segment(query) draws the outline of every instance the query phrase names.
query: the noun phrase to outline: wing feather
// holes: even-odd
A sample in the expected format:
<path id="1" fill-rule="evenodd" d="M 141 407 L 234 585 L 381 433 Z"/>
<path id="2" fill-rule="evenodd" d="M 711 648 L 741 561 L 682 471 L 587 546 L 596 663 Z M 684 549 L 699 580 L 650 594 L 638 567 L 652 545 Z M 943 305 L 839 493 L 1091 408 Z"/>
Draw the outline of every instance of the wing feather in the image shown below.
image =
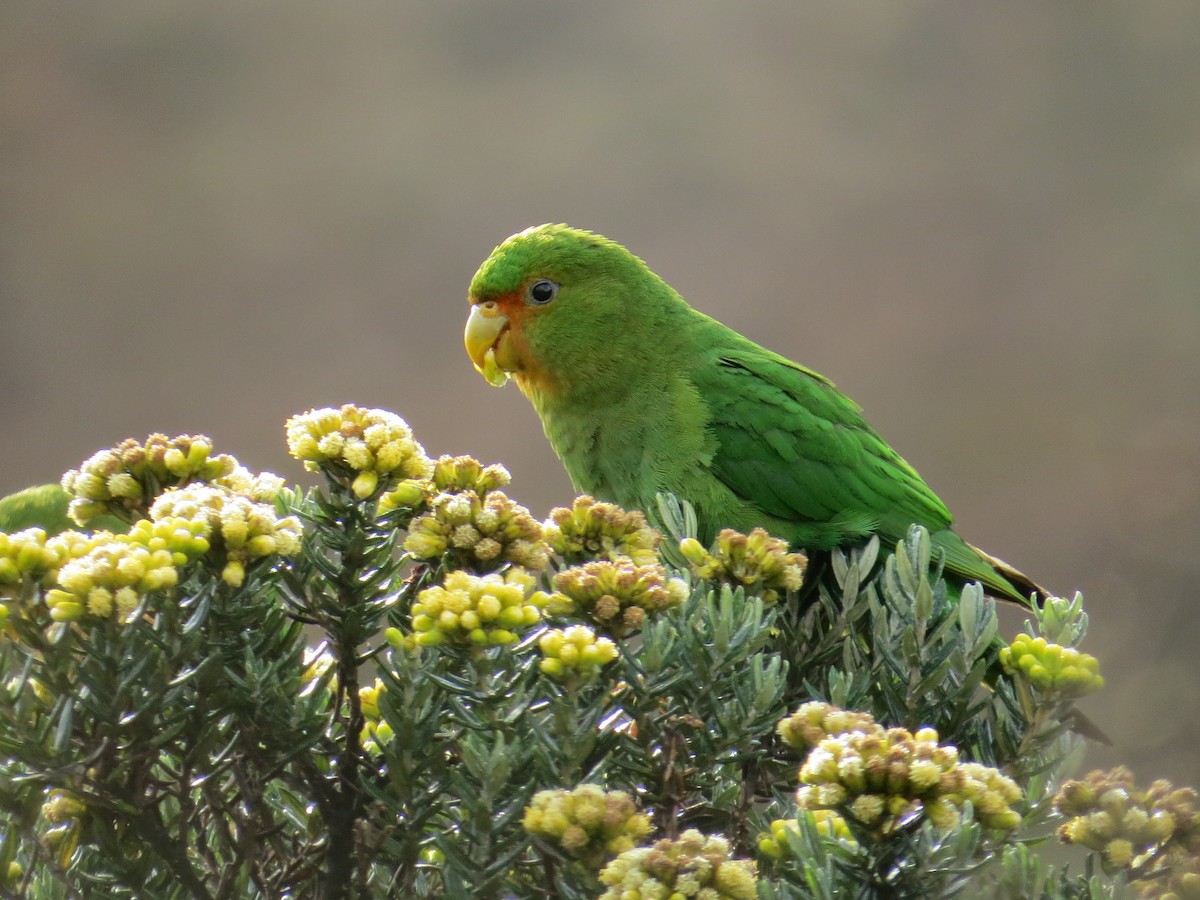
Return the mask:
<path id="1" fill-rule="evenodd" d="M 747 347 L 723 346 L 696 370 L 697 386 L 709 403 L 711 415 L 709 426 L 719 446 L 712 462 L 712 473 L 740 498 L 776 519 L 801 523 L 803 533 L 822 550 L 876 529 L 887 539 L 898 540 L 913 521 L 935 531 L 950 527 L 949 511 L 914 470 L 865 421 L 858 406 L 822 376 L 747 341 Z"/>

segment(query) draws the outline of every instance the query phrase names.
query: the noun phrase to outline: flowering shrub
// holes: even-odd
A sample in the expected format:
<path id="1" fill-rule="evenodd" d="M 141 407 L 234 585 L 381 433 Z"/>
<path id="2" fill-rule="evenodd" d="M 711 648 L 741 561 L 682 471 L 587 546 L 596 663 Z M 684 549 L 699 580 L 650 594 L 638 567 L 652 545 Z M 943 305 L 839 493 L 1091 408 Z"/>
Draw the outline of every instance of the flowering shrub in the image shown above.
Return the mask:
<path id="1" fill-rule="evenodd" d="M 651 832 L 650 816 L 640 812 L 630 795 L 622 791 L 606 791 L 594 784 L 582 784 L 572 790 L 543 790 L 535 794 L 522 819 L 522 825 L 531 834 L 553 843 L 568 855 L 583 862 L 593 869 L 599 868 L 605 861 L 633 848 Z"/>
<path id="2" fill-rule="evenodd" d="M 686 498 L 667 498 L 645 514 L 582 496 L 541 522 L 508 495 L 509 472 L 462 455 L 430 459 L 400 416 L 348 404 L 295 415 L 286 425 L 288 449 L 319 481 L 310 491 L 285 490 L 282 477 L 248 471 L 202 436 L 153 436 L 100 451 L 65 476 L 55 500 L 84 530 L 17 529 L 0 537 L 0 893 L 10 896 L 656 898 L 1019 896 L 1102 898 L 1127 880 L 1144 896 L 1196 896 L 1200 828 L 1192 792 L 1157 783 L 1142 791 L 1122 769 L 1058 786 L 1054 773 L 1079 740 L 1066 731 L 1074 699 L 1103 685 L 1094 659 L 1077 649 L 1087 625 L 1080 600 L 1051 599 L 1009 646 L 998 639 L 994 605 L 972 586 L 956 592 L 931 576 L 931 541 L 918 527 L 893 549 L 874 542 L 829 554 L 821 567 L 763 531 L 723 532 L 706 548 L 690 531 Z M 1049 871 L 1021 839 L 1054 827 L 1063 841 L 1092 851 L 1112 883 Z"/>

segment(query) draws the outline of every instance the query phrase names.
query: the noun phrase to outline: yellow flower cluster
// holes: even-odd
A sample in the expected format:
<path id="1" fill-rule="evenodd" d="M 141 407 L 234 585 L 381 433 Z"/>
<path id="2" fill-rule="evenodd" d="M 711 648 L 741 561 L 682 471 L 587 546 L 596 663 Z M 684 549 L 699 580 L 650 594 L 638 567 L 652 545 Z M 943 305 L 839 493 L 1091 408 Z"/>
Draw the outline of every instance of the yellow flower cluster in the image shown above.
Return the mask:
<path id="1" fill-rule="evenodd" d="M 385 493 L 379 498 L 377 512 L 380 517 L 401 509 L 411 511 L 415 511 L 424 507 L 430 499 L 430 495 L 427 481 L 416 479 L 407 479 L 401 481 L 393 488 Z"/>
<path id="2" fill-rule="evenodd" d="M 77 795 L 64 789 L 50 789 L 41 809 L 42 818 L 51 826 L 41 834 L 42 843 L 55 854 L 60 867 L 67 868 L 78 846 L 82 833 L 83 820 L 87 812 L 87 807 Z"/>
<path id="3" fill-rule="evenodd" d="M 407 633 L 398 628 L 389 627 L 385 629 L 385 640 L 392 651 L 398 654 L 410 655 L 419 654 L 420 646 L 416 641 L 416 636 L 412 633 Z"/>
<path id="4" fill-rule="evenodd" d="M 459 570 L 453 571 L 446 576 L 444 584 L 423 590 L 412 606 L 412 626 L 415 633 L 414 640 L 418 646 L 435 646 L 448 641 L 483 646 L 512 644 L 519 640 L 518 632 L 537 624 L 541 617 L 535 595 L 530 595 L 536 579 L 520 568 L 512 568 L 502 576 L 495 573 L 479 576 Z"/>
<path id="5" fill-rule="evenodd" d="M 369 720 L 373 719 L 377 720 L 380 716 L 379 703 L 379 697 L 386 689 L 381 680 L 377 678 L 372 685 L 362 686 L 358 692 L 360 707 L 364 717 Z"/>
<path id="6" fill-rule="evenodd" d="M 1010 830 L 1020 824 L 1021 815 L 1011 807 L 1023 797 L 1019 785 L 993 768 L 959 760 L 956 747 L 939 744 L 936 730 L 924 727 L 914 734 L 903 728 L 884 729 L 872 720 L 840 734 L 830 734 L 812 747 L 802 765 L 797 800 L 801 810 L 837 809 L 883 834 L 912 814 L 920 811 L 937 828 L 948 829 L 958 824 L 969 801 L 974 819 L 987 828 Z"/>
<path id="7" fill-rule="evenodd" d="M 1200 897 L 1200 812 L 1196 810 L 1197 793 L 1189 788 L 1175 788 L 1165 780 L 1156 781 L 1145 791 L 1137 787 L 1129 770 L 1123 766 L 1107 771 L 1092 771 L 1083 780 L 1066 782 L 1054 800 L 1056 811 L 1070 819 L 1058 829 L 1058 838 L 1065 843 L 1079 844 L 1101 853 L 1104 869 L 1110 873 L 1124 870 L 1145 896 L 1161 897 Z"/>
<path id="8" fill-rule="evenodd" d="M 1097 658 L 1073 648 L 1047 642 L 1043 637 L 1034 637 L 1023 633 L 1017 635 L 1010 645 L 999 650 L 999 658 L 1004 671 L 1011 675 L 1023 675 L 1038 691 L 1067 698 L 1079 697 L 1101 689 L 1105 682 L 1099 671 L 1099 664 Z"/>
<path id="9" fill-rule="evenodd" d="M 563 679 L 573 676 L 585 680 L 595 677 L 600 667 L 616 659 L 618 652 L 616 645 L 607 637 L 597 637 L 592 629 L 582 625 L 576 625 L 561 629 L 549 629 L 539 638 L 539 646 L 544 656 L 540 664 L 541 671 L 556 678 Z"/>
<path id="10" fill-rule="evenodd" d="M 798 834 L 800 830 L 798 819 L 778 819 L 771 822 L 770 831 L 759 836 L 758 849 L 769 858 L 775 860 L 790 858 L 792 853 L 788 834 Z M 803 813 L 811 818 L 818 833 L 827 838 L 834 839 L 854 848 L 857 844 L 844 818 L 832 810 L 818 809 Z"/>
<path id="11" fill-rule="evenodd" d="M 690 897 L 708 900 L 752 900 L 757 897 L 757 872 L 753 861 L 730 858 L 730 845 L 724 838 L 704 835 L 695 830 L 687 830 L 676 840 L 661 840 L 649 847 L 641 847 L 623 852 L 600 872 L 600 881 L 608 887 L 599 900 L 685 900 Z"/>
<path id="12" fill-rule="evenodd" d="M 149 517 L 136 520 L 125 534 L 67 532 L 49 539 L 31 530 L 22 541 L 28 577 L 42 571 L 42 583 L 56 585 L 44 595 L 52 619 L 59 622 L 75 621 L 86 615 L 99 618 L 115 617 L 126 624 L 147 593 L 174 587 L 179 581 L 181 568 L 207 555 L 222 568 L 222 578 L 233 587 L 242 584 L 246 565 L 263 557 L 295 555 L 300 549 L 301 525 L 296 517 L 277 518 L 272 506 L 254 501 L 218 481 L 165 490 L 148 510 Z M 273 476 L 254 476 L 239 468 L 231 481 L 256 496 L 267 496 L 279 487 Z M 0 585 L 6 569 L 0 556 Z"/>
<path id="13" fill-rule="evenodd" d="M 43 804 L 41 812 L 46 821 L 54 825 L 61 824 L 80 817 L 86 813 L 87 807 L 79 798 L 69 791 L 58 789 L 51 789 L 48 793 L 46 802 Z"/>
<path id="14" fill-rule="evenodd" d="M 525 810 L 521 825 L 531 834 L 555 844 L 567 854 L 598 870 L 605 861 L 635 847 L 651 830 L 649 815 L 639 813 L 631 796 L 624 791 L 606 791 L 598 785 L 584 784 L 572 790 L 545 790 L 537 792 Z"/>
<path id="15" fill-rule="evenodd" d="M 143 516 L 155 497 L 166 488 L 196 482 L 211 482 L 233 474 L 238 467 L 235 459 L 227 454 L 212 455 L 213 445 L 208 437 L 186 435 L 169 438 L 161 434 L 151 434 L 144 443 L 129 438 L 113 448 L 99 451 L 76 468 L 64 474 L 61 485 L 72 498 L 68 508 L 70 516 L 82 526 L 97 516 L 108 513 L 127 520 Z"/>
<path id="16" fill-rule="evenodd" d="M 1134 883 L 1134 889 L 1138 896 L 1147 900 L 1200 900 L 1200 854 L 1176 854 L 1167 859 L 1167 870 L 1161 877 Z"/>
<path id="17" fill-rule="evenodd" d="M 59 565 L 59 556 L 53 549 L 46 546 L 47 534 L 42 528 L 32 528 L 10 534 L 0 532 L 0 596 L 15 593 L 24 581 L 39 581 L 50 571 Z"/>
<path id="18" fill-rule="evenodd" d="M 356 496 L 364 499 L 373 496 L 382 480 L 389 485 L 404 479 L 428 479 L 433 465 L 403 419 L 391 412 L 377 409 L 366 409 L 347 404 L 338 409 L 330 408 L 316 409 L 289 419 L 287 423 L 287 442 L 291 455 L 304 462 L 308 471 L 322 470 L 329 476 L 348 483 Z"/>
<path id="19" fill-rule="evenodd" d="M 334 655 L 329 651 L 327 642 L 323 642 L 314 647 L 310 646 L 305 649 L 302 659 L 304 667 L 300 679 L 302 683 L 301 696 L 308 696 L 318 689 L 332 693 L 336 691 L 338 681 L 336 672 L 330 673 L 336 662 Z"/>
<path id="20" fill-rule="evenodd" d="M 15 886 L 25 873 L 25 867 L 19 862 L 14 860 L 8 863 L 5 869 L 0 875 L 0 884 L 7 886 Z"/>
<path id="21" fill-rule="evenodd" d="M 547 600 L 547 611 L 555 615 L 587 616 L 613 637 L 622 637 L 641 627 L 646 615 L 656 613 L 677 605 L 687 598 L 687 585 L 680 579 L 667 576 L 666 570 L 658 563 L 639 565 L 629 558 L 620 558 L 616 561 L 598 560 L 568 569 L 554 577 L 555 593 Z"/>
<path id="22" fill-rule="evenodd" d="M 611 503 L 600 502 L 589 496 L 583 495 L 576 498 L 571 509 L 554 508 L 543 527 L 546 540 L 552 550 L 570 564 L 599 559 L 616 560 L 621 557 L 630 557 L 637 565 L 648 565 L 659 561 L 657 549 L 663 538 L 662 534 L 648 525 L 645 517 L 640 511 L 627 511 Z"/>
<path id="23" fill-rule="evenodd" d="M 795 712 L 778 723 L 777 732 L 786 743 L 798 750 L 807 751 L 829 736 L 842 734 L 852 731 L 871 731 L 880 729 L 871 714 L 844 709 L 822 701 L 810 701 L 799 706 Z"/>
<path id="24" fill-rule="evenodd" d="M 237 465 L 229 474 L 216 479 L 212 483 L 256 502 L 273 504 L 284 487 L 284 478 L 269 472 L 253 473 L 241 465 Z"/>
<path id="25" fill-rule="evenodd" d="M 775 603 L 783 592 L 798 590 L 802 585 L 807 562 L 806 554 L 789 552 L 787 541 L 771 536 L 763 528 L 755 528 L 747 535 L 728 529 L 722 530 L 718 535 L 712 551 L 708 551 L 695 538 L 686 538 L 680 544 L 680 550 L 689 562 L 694 573 L 701 579 L 723 582 L 733 587 L 741 586 L 749 593 L 761 596 L 764 603 Z"/>
<path id="26" fill-rule="evenodd" d="M 432 478 L 432 486 L 435 492 L 455 493 L 474 492 L 482 496 L 493 490 L 506 486 L 512 479 L 505 466 L 494 464 L 485 466 L 471 456 L 452 456 L 444 455 L 435 462 Z"/>
<path id="27" fill-rule="evenodd" d="M 207 537 L 218 560 L 223 565 L 222 578 L 230 586 L 239 587 L 244 582 L 246 565 L 268 556 L 291 556 L 299 552 L 303 527 L 295 516 L 279 518 L 272 507 L 218 486 L 199 484 L 165 492 L 155 502 L 149 513 L 154 520 L 178 519 L 185 520 Z"/>
<path id="28" fill-rule="evenodd" d="M 94 538 L 71 530 L 49 538 L 42 528 L 31 528 L 10 534 L 0 533 L 0 598 L 19 596 L 23 585 L 31 584 L 52 585 L 60 568 L 69 560 L 83 555 L 95 542 Z"/>
<path id="29" fill-rule="evenodd" d="M 126 534 L 99 533 L 90 540 L 87 552 L 64 563 L 56 576 L 58 587 L 48 591 L 44 598 L 52 619 L 59 622 L 75 621 L 85 614 L 98 618 L 110 618 L 115 611 L 118 622 L 127 623 L 146 593 L 173 587 L 178 583 L 180 568 L 209 550 L 206 524 L 168 516 L 157 521 L 139 519 Z"/>
<path id="30" fill-rule="evenodd" d="M 395 489 L 383 495 L 379 503 L 379 514 L 385 514 L 396 509 L 419 510 L 426 506 L 439 494 L 475 493 L 480 497 L 509 483 L 512 477 L 502 465 L 496 464 L 485 466 L 471 456 L 448 456 L 444 455 L 434 463 L 432 477 L 427 480 L 412 479 L 400 482 Z"/>
<path id="31" fill-rule="evenodd" d="M 434 559 L 450 553 L 450 565 L 478 571 L 494 570 L 509 562 L 535 571 L 546 567 L 549 559 L 540 524 L 531 516 L 526 508 L 514 502 L 501 491 L 493 490 L 481 497 L 477 492 L 443 493 L 433 499 L 431 512 L 412 520 L 404 546 L 408 552 L 419 559 Z"/>
<path id="32" fill-rule="evenodd" d="M 382 680 L 377 678 L 371 685 L 361 687 L 358 692 L 360 707 L 365 721 L 361 736 L 362 747 L 368 752 L 377 753 L 394 738 L 394 731 L 386 721 L 382 720 L 379 705 L 379 697 L 387 691 Z"/>

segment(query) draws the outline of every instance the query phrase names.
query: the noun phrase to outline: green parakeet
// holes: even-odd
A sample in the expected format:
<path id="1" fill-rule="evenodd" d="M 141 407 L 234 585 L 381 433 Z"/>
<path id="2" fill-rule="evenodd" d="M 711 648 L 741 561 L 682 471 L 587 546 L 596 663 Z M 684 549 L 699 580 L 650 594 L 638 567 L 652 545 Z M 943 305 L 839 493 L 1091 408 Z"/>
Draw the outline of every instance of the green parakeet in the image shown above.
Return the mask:
<path id="1" fill-rule="evenodd" d="M 925 526 L 943 556 L 947 578 L 960 583 L 978 581 L 994 596 L 1021 602 L 1045 593 L 1022 574 L 964 542 L 953 530 L 950 512 L 916 472 L 864 420 L 859 406 L 824 377 L 753 342 L 694 309 L 632 252 L 602 236 L 561 225 L 542 225 L 511 236 L 495 249 L 471 280 L 465 342 L 472 361 L 489 382 L 500 387 L 511 376 L 531 402 L 577 490 L 626 507 L 654 510 L 658 492 L 671 492 L 694 505 L 705 543 L 725 526 L 745 532 L 758 525 L 810 553 L 861 542 L 874 533 L 893 546 L 914 522 Z"/>
<path id="2" fill-rule="evenodd" d="M 16 493 L 0 498 L 0 532 L 11 533 L 34 527 L 41 528 L 51 535 L 79 527 L 69 516 L 67 511 L 70 497 L 58 484 L 46 484 L 31 487 Z M 102 516 L 87 525 L 89 530 L 128 531 L 128 525 L 112 516 Z"/>
<path id="3" fill-rule="evenodd" d="M 67 515 L 69 497 L 58 484 L 47 484 L 28 488 L 0 499 L 0 532 L 10 533 L 38 526 L 52 535 L 77 526 Z"/>

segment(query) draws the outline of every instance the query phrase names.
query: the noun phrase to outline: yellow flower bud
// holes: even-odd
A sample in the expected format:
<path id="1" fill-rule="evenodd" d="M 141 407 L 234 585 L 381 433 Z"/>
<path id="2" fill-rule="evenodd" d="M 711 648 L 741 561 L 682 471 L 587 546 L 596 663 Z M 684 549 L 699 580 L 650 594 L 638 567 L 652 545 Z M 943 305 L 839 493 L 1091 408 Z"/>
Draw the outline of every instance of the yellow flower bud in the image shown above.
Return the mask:
<path id="1" fill-rule="evenodd" d="M 52 589 L 45 594 L 45 601 L 48 607 L 53 608 L 53 607 L 67 603 L 75 602 L 75 593 L 57 589 Z"/>
<path id="2" fill-rule="evenodd" d="M 172 447 L 164 453 L 162 461 L 167 470 L 173 475 L 180 478 L 185 477 L 190 472 L 189 462 L 187 457 L 178 447 Z"/>
<path id="3" fill-rule="evenodd" d="M 689 562 L 697 566 L 706 565 L 711 558 L 703 546 L 699 541 L 692 537 L 688 537 L 681 541 L 679 548 L 682 553 Z"/>
<path id="4" fill-rule="evenodd" d="M 375 466 L 377 461 L 368 446 L 361 440 L 354 438 L 347 438 L 344 443 L 342 451 L 342 458 L 349 467 L 359 471 L 363 474 L 369 474 L 374 475 L 376 481 L 378 476 L 377 471 L 369 471 Z M 358 494 L 363 497 L 368 496 L 375 489 L 373 484 L 371 490 L 364 494 Z M 358 493 L 358 479 L 356 479 L 354 490 Z"/>
<path id="5" fill-rule="evenodd" d="M 1104 853 L 1106 860 L 1112 865 L 1118 867 L 1126 867 L 1132 859 L 1134 849 L 1132 843 L 1125 839 L 1114 839 L 1105 846 Z"/>
<path id="6" fill-rule="evenodd" d="M 141 602 L 141 596 L 131 587 L 125 586 L 118 589 L 115 595 L 115 603 L 119 622 L 128 622 L 130 618 Z"/>
<path id="7" fill-rule="evenodd" d="M 251 558 L 258 558 L 271 555 L 277 552 L 277 540 L 275 536 L 268 534 L 259 534 L 249 540 L 247 544 L 247 551 Z"/>
<path id="8" fill-rule="evenodd" d="M 54 789 L 49 792 L 47 801 L 42 806 L 42 815 L 49 822 L 53 824 L 59 824 L 81 817 L 87 810 L 86 805 L 75 795 L 67 791 L 59 789 Z"/>
<path id="9" fill-rule="evenodd" d="M 555 508 L 543 526 L 547 542 L 552 550 L 571 564 L 603 559 L 614 561 L 629 557 L 637 566 L 659 563 L 657 548 L 663 539 L 661 534 L 648 526 L 643 514 L 636 511 L 627 511 L 609 503 L 599 502 L 585 495 L 576 498 L 571 509 Z"/>
<path id="10" fill-rule="evenodd" d="M 105 484 L 107 491 L 112 497 L 137 499 L 141 498 L 142 490 L 141 486 L 133 476 L 126 472 L 118 472 L 109 476 Z"/>
<path id="11" fill-rule="evenodd" d="M 967 802 L 971 801 L 975 819 L 988 828 L 1010 829 L 1020 822 L 1020 817 L 1009 805 L 1022 797 L 1018 786 L 995 769 L 973 763 L 960 763 L 955 748 L 937 744 L 938 733 L 932 728 L 921 728 L 914 734 L 902 728 L 882 729 L 868 715 L 852 714 L 817 702 L 805 704 L 779 726 L 779 733 L 796 747 L 809 750 L 800 772 L 801 787 L 796 796 L 801 809 L 820 811 L 848 805 L 858 821 L 884 833 L 898 819 L 920 809 L 936 827 L 946 829 L 956 825 Z"/>
<path id="12" fill-rule="evenodd" d="M 381 499 L 380 503 L 381 513 L 394 509 L 403 508 L 412 509 L 423 503 L 426 497 L 426 491 L 423 483 L 416 480 L 407 480 L 401 482 Z"/>
<path id="13" fill-rule="evenodd" d="M 374 492 L 378 484 L 378 474 L 372 471 L 362 471 L 355 478 L 352 485 L 352 489 L 356 496 L 365 499 L 371 496 Z"/>
<path id="14" fill-rule="evenodd" d="M 225 566 L 222 571 L 221 577 L 224 582 L 232 587 L 241 587 L 244 581 L 245 575 L 245 568 L 242 562 L 235 560 L 230 560 Z"/>
<path id="15" fill-rule="evenodd" d="M 96 617 L 105 618 L 109 616 L 113 607 L 113 597 L 112 592 L 105 588 L 97 587 L 88 592 L 86 605 L 88 613 Z"/>
<path id="16" fill-rule="evenodd" d="M 445 538 L 431 533 L 414 531 L 409 534 L 404 543 L 405 550 L 417 557 L 423 559 L 428 559 L 436 557 L 446 552 L 447 544 Z"/>

